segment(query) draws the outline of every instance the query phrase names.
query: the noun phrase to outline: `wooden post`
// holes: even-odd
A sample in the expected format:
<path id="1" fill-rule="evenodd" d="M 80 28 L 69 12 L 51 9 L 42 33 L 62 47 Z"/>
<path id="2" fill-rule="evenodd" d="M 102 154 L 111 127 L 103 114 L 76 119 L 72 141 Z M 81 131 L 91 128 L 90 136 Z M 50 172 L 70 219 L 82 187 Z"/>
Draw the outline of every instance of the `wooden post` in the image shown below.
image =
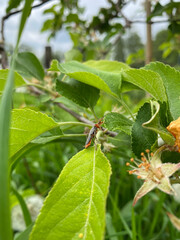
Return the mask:
<path id="1" fill-rule="evenodd" d="M 46 46 L 45 49 L 45 68 L 49 68 L 50 67 L 50 63 L 52 59 L 52 51 L 50 46 Z"/>
<path id="2" fill-rule="evenodd" d="M 151 27 L 151 23 L 147 23 L 146 26 L 146 43 L 145 56 L 146 54 L 145 59 L 145 63 L 147 64 L 151 62 L 152 60 L 152 36 Z M 145 0 L 146 15 L 147 19 L 150 15 L 151 13 L 151 1 L 149 0 Z"/>
<path id="3" fill-rule="evenodd" d="M 3 40 L 1 43 L 0 41 L 0 63 L 2 67 L 2 69 L 8 68 L 8 62 L 6 53 L 5 48 Z"/>

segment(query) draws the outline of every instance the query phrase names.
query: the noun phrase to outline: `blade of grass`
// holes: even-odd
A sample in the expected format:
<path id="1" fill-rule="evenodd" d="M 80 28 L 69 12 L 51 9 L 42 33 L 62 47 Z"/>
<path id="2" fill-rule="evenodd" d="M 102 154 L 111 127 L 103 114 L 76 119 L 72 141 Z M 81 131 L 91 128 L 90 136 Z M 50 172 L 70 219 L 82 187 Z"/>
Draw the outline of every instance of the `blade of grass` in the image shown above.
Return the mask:
<path id="1" fill-rule="evenodd" d="M 19 28 L 17 40 L 16 44 L 16 48 L 18 48 L 18 47 L 22 33 L 26 23 L 27 19 L 29 16 L 31 12 L 31 6 L 34 0 L 26 0 L 25 3 L 22 14 Z"/>
<path id="2" fill-rule="evenodd" d="M 2 97 L 0 107 L 0 172 L 0 188 L 1 192 L 0 197 L 0 239 L 12 240 L 11 222 L 10 215 L 9 192 L 9 174 L 8 163 L 9 141 L 9 129 L 11 113 L 12 95 L 13 91 L 14 79 L 14 63 L 17 53 L 18 49 L 18 45 L 28 16 L 30 12 L 32 0 L 30 1 L 26 0 L 21 19 L 17 40 L 15 50 L 12 58 L 10 70 Z"/>
<path id="3" fill-rule="evenodd" d="M 134 240 L 138 239 L 136 238 L 137 234 L 136 229 L 136 220 L 133 206 L 132 209 L 132 236 L 133 234 L 132 239 Z"/>
<path id="4" fill-rule="evenodd" d="M 18 192 L 15 188 L 11 187 L 12 190 L 14 194 L 18 200 L 21 207 L 23 213 L 24 219 L 26 226 L 27 228 L 32 222 L 32 220 L 28 209 L 26 203 L 24 199 Z"/>
<path id="5" fill-rule="evenodd" d="M 32 224 L 28 226 L 25 230 L 16 237 L 15 236 L 14 240 L 28 240 L 29 238 L 29 236 L 32 230 L 34 223 L 32 223 Z"/>
<path id="6" fill-rule="evenodd" d="M 8 79 L 7 83 L 5 87 L 4 93 L 2 97 L 0 108 L 0 162 L 0 187 L 1 191 L 0 198 L 0 239 L 12 240 L 11 223 L 10 216 L 9 195 L 9 189 L 8 166 L 9 134 L 10 113 L 11 105 L 11 98 L 13 87 L 14 74 L 12 70 L 11 69 Z"/>
<path id="7" fill-rule="evenodd" d="M 113 206 L 116 210 L 120 220 L 121 220 L 122 224 L 123 224 L 124 228 L 127 232 L 128 236 L 129 234 L 130 239 L 132 239 L 132 232 L 129 227 L 122 215 L 120 211 L 115 204 L 113 197 L 110 195 L 109 196 Z"/>
<path id="8" fill-rule="evenodd" d="M 166 196 L 165 194 L 161 194 L 159 200 L 156 205 L 156 206 L 154 210 L 154 215 L 152 223 L 150 229 L 149 233 L 149 237 L 152 237 L 154 230 L 157 225 L 159 218 L 159 216 L 162 210 L 164 201 Z"/>
<path id="9" fill-rule="evenodd" d="M 117 233 L 115 228 L 114 227 L 112 222 L 112 218 L 110 213 L 106 213 L 106 227 L 109 238 L 109 240 L 118 240 L 118 238 L 116 236 Z"/>

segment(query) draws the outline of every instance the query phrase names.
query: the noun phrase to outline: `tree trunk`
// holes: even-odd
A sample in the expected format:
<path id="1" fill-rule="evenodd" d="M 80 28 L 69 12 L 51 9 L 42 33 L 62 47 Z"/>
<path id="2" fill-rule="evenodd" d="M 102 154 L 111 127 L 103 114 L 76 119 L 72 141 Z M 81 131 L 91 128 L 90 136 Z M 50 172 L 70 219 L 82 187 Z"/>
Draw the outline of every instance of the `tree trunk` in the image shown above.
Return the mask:
<path id="1" fill-rule="evenodd" d="M 151 62 L 152 60 L 152 38 L 151 27 L 151 23 L 147 23 L 146 26 L 146 46 L 145 55 L 146 53 L 145 59 L 145 63 L 147 64 Z M 151 12 L 151 4 L 150 0 L 145 0 L 146 16 L 147 19 L 150 16 Z"/>

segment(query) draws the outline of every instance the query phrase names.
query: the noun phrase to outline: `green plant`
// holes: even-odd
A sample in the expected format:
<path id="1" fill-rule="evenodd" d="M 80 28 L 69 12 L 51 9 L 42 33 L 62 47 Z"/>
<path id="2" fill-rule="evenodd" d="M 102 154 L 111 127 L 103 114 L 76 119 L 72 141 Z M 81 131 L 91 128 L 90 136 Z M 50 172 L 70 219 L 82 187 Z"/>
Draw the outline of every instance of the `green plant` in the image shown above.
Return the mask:
<path id="1" fill-rule="evenodd" d="M 128 151 L 127 145 L 131 144 L 132 150 L 138 159 L 147 148 L 153 150 L 158 149 L 157 132 L 166 144 L 165 149 L 169 151 L 168 161 L 172 161 L 171 153 L 174 149 L 175 138 L 166 129 L 170 122 L 178 118 L 180 114 L 179 103 L 179 72 L 168 66 L 158 62 L 150 64 L 140 69 L 133 69 L 122 63 L 110 61 L 90 61 L 83 63 L 74 61 L 60 64 L 55 59 L 51 65 L 49 71 L 62 73 L 56 77 L 56 81 L 47 87 L 44 81 L 37 84 L 30 81 L 24 85 L 23 79 L 17 74 L 18 83 L 17 88 L 21 85 L 42 90 L 39 94 L 48 94 L 49 98 L 40 104 L 46 104 L 47 111 L 53 103 L 63 108 L 65 104 L 74 109 L 66 108 L 67 111 L 81 121 L 69 121 L 57 122 L 61 120 L 61 116 L 50 117 L 36 109 L 25 108 L 13 110 L 10 130 L 11 136 L 10 140 L 9 171 L 16 169 L 22 156 L 26 156 L 35 149 L 54 141 L 71 142 L 75 139 L 79 139 L 81 144 L 80 149 L 82 149 L 84 140 L 83 127 L 92 125 L 91 118 L 97 122 L 99 118 L 104 116 L 104 123 L 103 128 L 98 130 L 96 135 L 93 139 L 97 144 L 83 150 L 78 153 L 66 164 L 57 181 L 47 197 L 43 208 L 30 236 L 31 240 L 40 238 L 55 239 L 92 239 L 102 239 L 104 234 L 105 214 L 105 206 L 109 185 L 111 169 L 110 164 L 102 152 L 113 151 L 107 155 L 111 160 L 116 158 L 117 154 L 124 159 L 119 166 L 125 163 L 133 153 Z M 134 89 L 141 89 L 151 94 L 139 102 L 141 106 L 136 113 L 131 106 L 127 106 L 125 99 L 127 91 L 138 91 Z M 110 200 L 115 212 L 109 209 L 110 217 L 117 212 L 130 239 L 138 235 L 135 224 L 132 231 L 118 210 L 114 189 L 110 189 Z M 109 105 L 109 113 L 104 112 L 103 107 L 99 101 L 106 101 L 107 95 L 99 94 L 100 90 L 111 96 L 113 103 L 124 108 L 111 112 L 113 106 Z M 32 69 L 36 69 L 37 75 L 41 70 L 36 62 L 32 60 Z M 75 112 L 80 111 L 85 114 L 87 119 Z M 23 54 L 23 60 L 29 58 L 29 54 Z M 112 171 L 115 175 L 114 163 L 112 162 Z M 107 226 L 107 230 L 111 236 L 111 228 Z M 31 72 L 31 65 L 29 65 L 29 79 Z M 132 220 L 136 225 L 135 214 Z M 4 75 L 4 70 L 0 70 L 0 74 Z M 104 126 L 109 132 L 103 131 Z M 18 66 L 17 71 L 22 73 Z M 114 234 L 119 236 L 114 229 Z M 27 239 L 30 232 L 27 231 Z M 123 151 L 124 145 L 127 149 Z M 170 80 L 173 75 L 173 82 Z M 175 84 L 176 89 L 172 88 Z M 166 151 L 163 156 L 166 157 Z M 126 141 L 125 145 L 121 144 Z"/>
<path id="2" fill-rule="evenodd" d="M 180 110 L 179 106 L 180 78 L 180 72 L 169 66 L 159 62 L 153 62 L 140 69 L 134 69 L 121 62 L 103 60 L 97 61 L 92 60 L 82 63 L 75 61 L 71 61 L 63 63 L 53 60 L 46 76 L 38 59 L 31 53 L 24 52 L 18 54 L 18 45 L 23 28 L 30 10 L 30 2 L 26 1 L 23 13 L 17 42 L 10 70 L 0 70 L 0 92 L 3 93 L 0 108 L 0 172 L 1 195 L 0 200 L 0 238 L 9 240 L 13 238 L 10 223 L 10 204 L 9 199 L 10 191 L 9 182 L 12 181 L 11 194 L 11 201 L 15 196 L 22 208 L 27 229 L 18 236 L 14 236 L 15 240 L 58 239 L 160 239 L 178 239 L 179 233 L 169 223 L 165 212 L 175 212 L 180 215 L 177 203 L 160 191 L 155 191 L 148 193 L 156 187 L 168 194 L 174 193 L 171 186 L 174 183 L 180 183 L 178 168 L 180 159 L 179 148 L 179 122 Z M 46 197 L 43 207 L 35 223 L 31 223 L 31 218 L 26 205 L 25 196 L 36 193 Z M 87 127 L 92 129 L 89 136 L 91 145 L 84 149 Z M 146 181 L 137 193 L 141 180 L 128 176 L 127 169 L 130 174 L 134 174 Z M 176 228 L 179 229 L 179 219 L 168 213 L 170 219 Z M 25 87 L 24 93 L 15 90 L 12 100 L 13 78 L 15 83 L 14 88 Z M 136 166 L 129 170 L 130 162 L 135 162 Z M 163 146 L 158 144 L 158 137 L 164 141 Z M 134 205 L 137 201 L 137 208 L 133 208 L 133 199 L 136 192 Z M 96 125 L 102 118 L 103 126 Z M 12 101 L 15 108 L 11 111 Z"/>

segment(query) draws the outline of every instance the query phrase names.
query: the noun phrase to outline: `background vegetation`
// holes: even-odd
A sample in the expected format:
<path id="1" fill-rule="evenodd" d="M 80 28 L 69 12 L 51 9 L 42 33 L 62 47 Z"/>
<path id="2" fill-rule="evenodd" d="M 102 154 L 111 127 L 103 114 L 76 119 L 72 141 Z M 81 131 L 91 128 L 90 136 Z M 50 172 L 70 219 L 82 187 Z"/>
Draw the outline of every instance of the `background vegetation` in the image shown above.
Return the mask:
<path id="1" fill-rule="evenodd" d="M 82 18 L 84 10 L 79 5 L 79 1 L 58 1 L 43 12 L 47 18 L 43 24 L 42 31 L 49 31 L 49 40 L 56 36 L 57 32 L 63 28 L 68 31 L 73 43 L 72 49 L 64 54 L 60 53 L 47 54 L 39 61 L 34 54 L 27 47 L 19 46 L 20 37 L 31 9 L 29 1 L 25 1 L 25 7 L 22 8 L 24 0 L 10 0 L 7 4 L 6 13 L 2 19 L 1 65 L 3 69 L 9 67 L 21 75 L 14 76 L 16 86 L 22 86 L 24 77 L 27 81 L 26 86 L 12 90 L 13 86 L 8 79 L 9 87 L 4 88 L 4 82 L 0 86 L 0 91 L 7 93 L 1 99 L 1 122 L 7 122 L 6 126 L 1 125 L 0 138 L 0 147 L 5 148 L 8 144 L 8 140 L 4 138 L 4 133 L 9 127 L 11 109 L 29 109 L 42 112 L 49 116 L 56 122 L 70 122 L 74 124 L 64 125 L 60 128 L 49 129 L 38 138 L 20 153 L 14 154 L 11 160 L 10 187 L 10 205 L 11 211 L 19 202 L 23 211 L 22 218 L 25 218 L 26 232 L 18 233 L 23 228 L 14 227 L 13 236 L 15 240 L 27 239 L 32 226 L 32 217 L 34 208 L 28 210 L 24 201 L 27 197 L 38 195 L 43 199 L 45 198 L 67 162 L 78 152 L 84 148 L 87 132 L 85 125 L 89 126 L 108 113 L 113 111 L 122 114 L 128 118 L 132 118 L 126 108 L 128 104 L 131 114 L 135 116 L 144 103 L 152 98 L 146 91 L 136 87 L 134 91 L 131 84 L 127 84 L 121 96 L 122 102 L 102 91 L 91 89 L 89 85 L 77 87 L 78 94 L 86 93 L 83 97 L 88 99 L 88 106 L 82 104 L 77 97 L 73 97 L 60 86 L 55 88 L 56 83 L 67 78 L 64 72 L 60 74 L 53 70 L 54 65 L 50 65 L 53 71 L 48 72 L 42 66 L 46 57 L 48 61 L 56 58 L 59 62 L 75 60 L 81 63 L 90 60 L 114 60 L 126 63 L 134 68 L 143 67 L 147 61 L 147 52 L 151 51 L 153 61 L 159 61 L 179 69 L 180 37 L 180 21 L 179 17 L 180 3 L 171 1 L 165 4 L 157 3 L 152 3 L 150 16 L 146 10 L 147 17 L 143 24 L 151 25 L 156 23 L 154 17 L 159 16 L 166 17 L 168 28 L 159 32 L 154 39 L 149 39 L 152 45 L 149 49 L 142 42 L 138 34 L 133 31 L 133 21 L 129 20 L 123 13 L 123 9 L 129 2 L 108 0 L 109 8 L 101 8 L 98 15 L 93 17 L 91 21 L 86 21 Z M 105 136 L 103 148 L 105 153 L 111 164 L 112 170 L 110 189 L 107 199 L 106 216 L 105 239 L 116 240 L 128 239 L 153 240 L 180 239 L 180 234 L 171 224 L 165 212 L 170 210 L 180 217 L 179 201 L 156 189 L 141 199 L 135 208 L 131 207 L 134 196 L 142 183 L 134 177 L 128 175 L 126 163 L 134 154 L 131 147 L 131 137 L 123 131 L 117 130 L 118 136 Z M 24 9 L 16 45 L 15 47 L 9 48 L 4 37 L 5 22 L 11 15 L 18 14 L 19 10 Z M 72 89 L 79 84 L 75 79 L 66 81 Z M 32 2 L 32 6 L 40 7 L 48 1 Z M 4 236 L 8 236 L 7 240 L 12 239 L 11 233 L 5 235 L 8 231 L 1 228 Z M 8 157 L 2 154 L 2 163 L 0 167 L 4 170 L 4 163 Z M 176 164 L 180 159 L 179 152 L 173 154 Z M 128 37 L 124 36 L 127 29 L 132 29 Z M 8 171 L 1 184 L 8 181 Z M 165 155 L 163 160 L 168 161 L 172 156 Z M 44 124 L 39 122 L 39 130 Z M 4 193 L 8 200 L 8 191 Z M 10 215 L 7 221 L 10 226 Z M 17 214 L 13 220 L 17 222 Z M 80 120 L 84 125 L 77 124 Z M 4 214 L 8 216 L 8 209 Z M 4 220 L 0 221 L 2 227 Z M 10 100 L 13 93 L 13 101 Z M 65 134 L 62 137 L 62 130 Z M 13 58 L 8 57 L 13 54 Z"/>

